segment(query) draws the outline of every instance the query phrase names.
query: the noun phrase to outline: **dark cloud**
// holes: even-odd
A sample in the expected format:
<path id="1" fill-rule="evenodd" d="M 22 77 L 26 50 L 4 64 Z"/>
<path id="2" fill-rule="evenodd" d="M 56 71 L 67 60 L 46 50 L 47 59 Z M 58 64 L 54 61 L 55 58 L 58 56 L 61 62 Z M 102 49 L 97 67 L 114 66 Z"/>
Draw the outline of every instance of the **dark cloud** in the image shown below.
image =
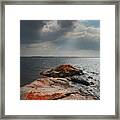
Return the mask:
<path id="1" fill-rule="evenodd" d="M 68 29 L 72 27 L 75 20 L 58 20 L 58 24 L 62 27 L 60 28 L 67 29 Z"/>
<path id="2" fill-rule="evenodd" d="M 39 35 L 38 35 L 37 31 L 42 28 L 45 23 L 43 21 L 35 20 L 21 20 L 20 23 L 20 36 L 21 44 L 27 43 L 27 44 L 35 42 L 39 39 Z"/>
<path id="3" fill-rule="evenodd" d="M 21 55 L 25 55 L 29 54 L 34 55 L 45 55 L 54 53 L 56 56 L 61 51 L 65 51 L 60 54 L 63 54 L 68 51 L 69 51 L 69 54 L 74 54 L 74 53 L 79 55 L 79 53 L 82 49 L 87 56 L 89 55 L 90 56 L 94 55 L 99 56 L 100 46 L 100 21 L 98 20 L 54 20 L 21 20 L 20 25 L 20 30 L 21 50 Z M 82 55 L 84 54 L 82 53 L 81 53 Z"/>
<path id="4" fill-rule="evenodd" d="M 52 21 L 53 22 L 55 22 L 55 19 L 54 21 L 52 20 L 21 20 L 20 23 L 20 34 L 21 44 L 25 44 L 28 43 L 26 44 L 41 42 L 49 40 L 50 42 L 50 40 L 54 40 L 65 34 L 66 32 L 71 30 L 73 23 L 73 21 L 71 20 L 58 20 L 57 23 L 60 27 L 60 28 L 57 32 L 57 30 L 53 32 L 44 32 L 46 33 L 41 32 L 41 29 L 43 29 L 43 27 L 47 25 L 47 26 L 50 24 L 46 24 Z M 55 27 L 54 25 L 53 27 Z"/>

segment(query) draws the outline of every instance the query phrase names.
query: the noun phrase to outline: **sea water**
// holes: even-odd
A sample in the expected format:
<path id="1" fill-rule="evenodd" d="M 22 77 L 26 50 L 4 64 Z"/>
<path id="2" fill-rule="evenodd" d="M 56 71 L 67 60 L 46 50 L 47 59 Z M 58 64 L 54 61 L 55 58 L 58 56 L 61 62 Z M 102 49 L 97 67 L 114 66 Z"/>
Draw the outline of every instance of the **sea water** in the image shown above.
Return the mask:
<path id="1" fill-rule="evenodd" d="M 65 57 L 21 57 L 20 60 L 20 85 L 23 86 L 32 82 L 38 78 L 39 78 L 40 72 L 41 72 L 52 67 L 54 67 L 58 66 L 62 64 L 70 64 L 81 69 L 86 69 L 88 73 L 89 72 L 91 72 L 89 71 L 100 73 L 100 58 L 81 58 Z"/>

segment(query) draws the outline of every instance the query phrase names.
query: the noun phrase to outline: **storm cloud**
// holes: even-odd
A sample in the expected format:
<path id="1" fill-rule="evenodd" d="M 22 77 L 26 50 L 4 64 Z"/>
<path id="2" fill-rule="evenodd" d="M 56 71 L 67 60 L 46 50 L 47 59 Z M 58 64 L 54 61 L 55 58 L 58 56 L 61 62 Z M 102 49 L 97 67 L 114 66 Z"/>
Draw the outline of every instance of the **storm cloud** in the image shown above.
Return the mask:
<path id="1" fill-rule="evenodd" d="M 43 55 L 47 56 L 51 55 L 52 56 L 60 56 L 58 55 L 65 56 L 71 56 L 99 57 L 100 51 L 100 21 L 98 20 L 21 20 L 20 23 L 20 34 L 21 52 L 21 56 L 45 56 Z"/>
<path id="2" fill-rule="evenodd" d="M 21 44 L 27 43 L 25 44 L 40 42 L 47 41 L 48 39 L 50 40 L 54 40 L 65 34 L 66 32 L 70 30 L 73 24 L 73 21 L 68 21 L 64 20 L 66 21 L 46 20 L 43 21 L 41 20 L 42 21 L 36 20 L 37 21 L 33 20 L 21 20 L 20 25 L 20 36 Z"/>

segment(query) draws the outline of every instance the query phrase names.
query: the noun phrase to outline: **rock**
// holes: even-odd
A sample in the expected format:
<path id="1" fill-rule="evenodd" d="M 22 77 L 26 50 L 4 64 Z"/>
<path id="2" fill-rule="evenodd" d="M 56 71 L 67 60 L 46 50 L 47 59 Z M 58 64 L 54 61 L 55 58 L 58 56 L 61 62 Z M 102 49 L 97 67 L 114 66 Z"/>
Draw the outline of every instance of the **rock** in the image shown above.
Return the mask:
<path id="1" fill-rule="evenodd" d="M 21 100 L 73 100 L 98 100 L 100 99 L 99 92 L 100 92 L 99 87 L 99 80 L 96 80 L 100 78 L 99 77 L 98 75 L 91 72 L 92 73 L 88 73 L 84 74 L 86 72 L 82 70 L 72 66 L 73 65 L 64 64 L 66 65 L 61 65 L 57 67 L 48 69 L 40 73 L 40 78 L 31 83 L 26 85 L 20 89 L 21 91 Z M 93 79 L 93 75 L 94 77 L 96 79 Z"/>
<path id="2" fill-rule="evenodd" d="M 89 83 L 92 85 L 94 85 L 94 83 L 92 82 Z"/>
<path id="3" fill-rule="evenodd" d="M 78 76 L 74 76 L 70 77 L 70 80 L 75 83 L 77 83 L 88 86 L 91 84 L 87 81 L 88 80 L 83 78 L 83 77 L 76 75 Z"/>
<path id="4" fill-rule="evenodd" d="M 95 97 L 90 95 L 84 96 L 81 95 L 76 93 L 77 94 L 72 94 L 69 96 L 63 98 L 60 100 L 90 100 L 97 99 Z"/>
<path id="5" fill-rule="evenodd" d="M 41 75 L 49 77 L 61 77 L 62 78 L 75 75 L 82 75 L 83 74 L 82 70 L 80 70 L 76 68 L 71 65 L 67 64 L 63 65 L 61 65 L 55 68 L 52 68 L 45 71 L 39 74 Z"/>
<path id="6" fill-rule="evenodd" d="M 93 79 L 93 77 L 91 76 L 87 77 L 90 79 Z"/>
<path id="7" fill-rule="evenodd" d="M 79 80 L 75 79 L 76 80 L 72 81 L 83 85 L 89 86 L 91 84 L 83 79 Z"/>
<path id="8" fill-rule="evenodd" d="M 67 79 L 63 78 L 56 78 L 48 77 L 46 78 L 42 78 L 35 81 L 30 84 L 27 85 L 23 87 L 21 87 L 21 100 L 52 100 L 69 99 L 79 99 L 83 100 L 88 99 L 97 99 L 94 96 L 90 95 L 84 95 L 78 90 L 80 89 L 77 89 L 69 85 L 69 81 Z"/>

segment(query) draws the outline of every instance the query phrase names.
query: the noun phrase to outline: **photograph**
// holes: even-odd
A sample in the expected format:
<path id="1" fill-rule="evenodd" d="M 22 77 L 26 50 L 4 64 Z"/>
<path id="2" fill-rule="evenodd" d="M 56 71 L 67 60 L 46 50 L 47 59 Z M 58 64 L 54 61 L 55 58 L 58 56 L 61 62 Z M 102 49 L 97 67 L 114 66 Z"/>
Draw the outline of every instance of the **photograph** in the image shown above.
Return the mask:
<path id="1" fill-rule="evenodd" d="M 119 15 L 120 5 L 117 0 L 95 1 L 80 0 L 76 1 L 66 0 L 68 1 L 59 1 L 55 0 L 51 1 L 13 1 L 3 1 L 2 5 L 1 18 L 2 28 L 1 35 L 1 52 L 3 57 L 1 60 L 1 75 L 1 94 L 0 98 L 1 102 L 1 118 L 6 119 L 79 119 L 119 119 L 119 53 Z"/>
<path id="2" fill-rule="evenodd" d="M 20 100 L 100 100 L 100 20 L 20 20 Z"/>

